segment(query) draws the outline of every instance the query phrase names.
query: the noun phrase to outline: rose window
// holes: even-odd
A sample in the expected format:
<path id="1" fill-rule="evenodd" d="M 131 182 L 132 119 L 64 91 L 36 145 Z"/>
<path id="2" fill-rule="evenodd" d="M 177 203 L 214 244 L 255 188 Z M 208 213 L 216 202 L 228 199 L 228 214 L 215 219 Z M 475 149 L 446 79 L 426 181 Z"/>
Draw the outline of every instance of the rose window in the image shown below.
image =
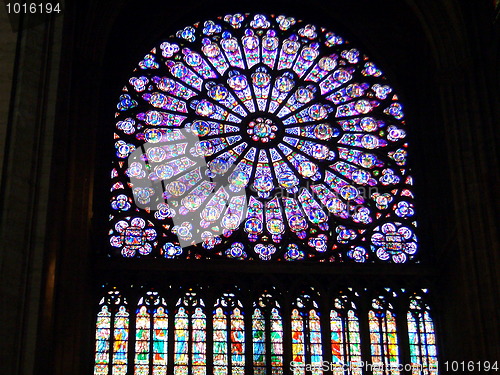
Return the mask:
<path id="1" fill-rule="evenodd" d="M 411 174 L 407 164 L 406 126 L 401 102 L 378 66 L 353 45 L 332 32 L 290 17 L 235 14 L 186 27 L 154 47 L 138 65 L 120 97 L 117 107 L 115 140 L 116 154 L 112 176 L 111 253 L 129 257 L 214 258 L 297 261 L 315 259 L 337 262 L 407 262 L 417 255 Z"/>

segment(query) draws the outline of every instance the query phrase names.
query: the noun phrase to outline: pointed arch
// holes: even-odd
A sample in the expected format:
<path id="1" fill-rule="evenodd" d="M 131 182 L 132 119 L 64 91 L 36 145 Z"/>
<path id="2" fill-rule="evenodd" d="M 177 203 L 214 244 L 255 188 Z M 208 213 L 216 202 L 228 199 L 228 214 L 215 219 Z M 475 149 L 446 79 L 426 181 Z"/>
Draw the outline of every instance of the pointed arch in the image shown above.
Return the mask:
<path id="1" fill-rule="evenodd" d="M 207 374 L 206 349 L 206 317 L 205 304 L 202 298 L 198 295 L 196 291 L 189 290 L 177 301 L 174 319 L 174 372 L 178 374 L 186 374 L 190 373 L 203 374 Z"/>
<path id="2" fill-rule="evenodd" d="M 407 312 L 407 318 L 410 352 L 410 358 L 412 366 L 412 375 L 430 372 L 437 371 L 438 367 L 437 356 L 437 347 L 434 324 L 429 306 L 425 300 L 425 296 L 426 290 L 422 290 L 421 293 L 416 293 L 409 298 L 409 306 Z"/>
<path id="3" fill-rule="evenodd" d="M 213 323 L 213 339 L 214 371 L 218 374 L 243 374 L 245 367 L 245 332 L 244 309 L 240 300 L 232 293 L 225 292 L 222 296 L 218 298 L 214 306 Z"/>
<path id="4" fill-rule="evenodd" d="M 113 288 L 100 300 L 100 310 L 97 315 L 96 330 L 96 345 L 94 374 L 127 374 L 129 338 L 129 320 L 130 314 L 128 308 L 128 303 L 119 290 Z"/>
<path id="5" fill-rule="evenodd" d="M 283 320 L 281 311 L 281 307 L 275 296 L 271 292 L 266 290 L 259 297 L 253 304 L 252 326 L 253 348 L 253 368 L 256 375 L 271 373 L 276 374 L 283 372 L 284 363 L 283 356 Z"/>
<path id="6" fill-rule="evenodd" d="M 371 358 L 373 375 L 399 375 L 400 371 L 399 367 L 400 361 L 400 357 L 396 324 L 396 315 L 393 304 L 392 304 L 389 297 L 396 297 L 396 293 L 387 288 L 385 292 L 372 299 L 371 308 L 368 313 L 371 345 Z"/>
<path id="7" fill-rule="evenodd" d="M 355 293 L 351 289 L 346 293 L 341 292 L 334 298 L 333 307 L 330 311 L 330 321 L 332 361 L 334 367 L 342 371 L 346 366 L 351 369 L 353 375 L 362 375 L 361 339 L 358 308 L 355 302 Z"/>

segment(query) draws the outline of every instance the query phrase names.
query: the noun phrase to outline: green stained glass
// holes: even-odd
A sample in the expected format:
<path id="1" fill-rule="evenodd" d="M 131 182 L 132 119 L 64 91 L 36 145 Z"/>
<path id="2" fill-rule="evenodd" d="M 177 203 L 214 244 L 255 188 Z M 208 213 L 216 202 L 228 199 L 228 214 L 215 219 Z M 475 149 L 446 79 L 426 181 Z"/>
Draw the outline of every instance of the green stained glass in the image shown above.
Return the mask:
<path id="1" fill-rule="evenodd" d="M 245 328 L 244 315 L 242 314 L 243 306 L 233 293 L 225 293 L 216 301 L 213 319 L 213 330 L 214 372 L 217 374 L 243 374 L 245 367 Z"/>
<path id="2" fill-rule="evenodd" d="M 201 308 L 197 307 L 192 317 L 192 354 L 193 372 L 200 374 L 207 372 L 206 371 L 206 317 Z"/>
<path id="3" fill-rule="evenodd" d="M 206 336 L 206 316 L 202 306 L 204 306 L 203 300 L 194 292 L 188 292 L 177 302 L 177 311 L 174 318 L 174 373 L 179 374 L 186 374 L 190 373 L 197 374 L 206 374 L 207 371 L 206 366 L 207 349 Z"/>

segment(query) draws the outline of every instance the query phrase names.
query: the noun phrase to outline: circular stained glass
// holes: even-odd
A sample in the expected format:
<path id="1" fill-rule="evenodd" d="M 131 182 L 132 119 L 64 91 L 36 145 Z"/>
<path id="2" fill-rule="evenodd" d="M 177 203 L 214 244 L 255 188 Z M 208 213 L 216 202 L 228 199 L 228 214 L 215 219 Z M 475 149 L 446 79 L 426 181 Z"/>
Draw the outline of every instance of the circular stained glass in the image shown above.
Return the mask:
<path id="1" fill-rule="evenodd" d="M 341 37 L 325 29 L 291 17 L 244 14 L 234 14 L 186 27 L 157 45 L 139 62 L 117 103 L 115 144 L 116 158 L 112 173 L 111 224 L 110 238 L 114 249 L 120 248 L 123 256 L 214 258 L 297 261 L 314 260 L 366 262 L 381 261 L 401 263 L 413 259 L 417 253 L 411 176 L 406 162 L 407 148 L 403 106 L 382 72 L 368 57 Z M 126 217 L 133 221 L 133 212 L 153 223 L 157 234 L 154 242 L 146 242 L 142 226 L 133 233 L 117 232 L 116 225 Z"/>

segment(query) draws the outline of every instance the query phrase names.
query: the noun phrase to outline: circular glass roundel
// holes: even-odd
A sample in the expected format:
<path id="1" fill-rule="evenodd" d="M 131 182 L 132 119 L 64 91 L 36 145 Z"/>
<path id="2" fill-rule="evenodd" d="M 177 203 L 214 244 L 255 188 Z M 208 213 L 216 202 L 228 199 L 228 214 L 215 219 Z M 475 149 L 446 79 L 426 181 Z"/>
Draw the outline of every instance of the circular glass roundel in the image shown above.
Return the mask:
<path id="1" fill-rule="evenodd" d="M 367 56 L 334 33 L 291 17 L 242 14 L 235 14 L 188 26 L 157 45 L 139 63 L 123 90 L 117 105 L 115 139 L 116 156 L 112 173 L 110 253 L 130 257 L 203 258 L 224 258 L 295 261 L 312 260 L 368 262 L 379 261 L 402 263 L 411 260 L 417 253 L 412 182 L 407 165 L 407 148 L 403 106 L 381 71 Z"/>

